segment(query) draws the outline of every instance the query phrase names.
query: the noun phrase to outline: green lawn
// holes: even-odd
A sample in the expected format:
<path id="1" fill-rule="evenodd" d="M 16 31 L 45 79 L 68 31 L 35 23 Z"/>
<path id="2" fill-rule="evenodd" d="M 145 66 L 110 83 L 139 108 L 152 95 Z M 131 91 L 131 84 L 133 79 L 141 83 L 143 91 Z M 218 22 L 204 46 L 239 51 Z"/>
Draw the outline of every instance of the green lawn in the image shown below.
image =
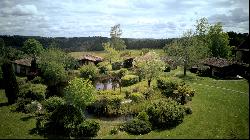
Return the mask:
<path id="1" fill-rule="evenodd" d="M 7 98 L 5 96 L 4 90 L 0 90 L 0 125 L 0 139 L 40 139 L 44 137 L 37 135 L 31 135 L 30 132 L 34 127 L 35 129 L 35 124 L 36 120 L 33 118 L 28 118 L 30 117 L 23 113 L 12 112 L 11 109 L 12 106 L 7 106 L 5 103 L 7 102 Z"/>
<path id="2" fill-rule="evenodd" d="M 172 76 L 179 77 L 183 79 L 196 90 L 196 94 L 188 104 L 191 108 L 192 106 L 193 114 L 186 116 L 183 122 L 174 129 L 161 131 L 153 131 L 148 134 L 136 136 L 128 134 L 124 132 L 120 132 L 116 135 L 110 135 L 109 133 L 111 129 L 122 122 L 118 120 L 114 121 L 99 119 L 93 119 L 100 123 L 101 129 L 96 138 L 110 138 L 114 139 L 125 138 L 139 138 L 147 139 L 158 138 L 179 138 L 183 139 L 188 138 L 201 138 L 214 139 L 218 138 L 223 139 L 231 139 L 235 138 L 240 139 L 249 139 L 249 85 L 247 81 L 243 79 L 241 80 L 216 80 L 212 78 L 204 77 L 200 77 L 188 72 L 188 76 L 184 78 L 181 77 L 182 71 L 176 70 L 166 74 L 168 76 Z M 10 112 L 10 106 L 0 106 L 0 120 L 1 124 L 0 129 L 0 138 L 43 138 L 40 136 L 28 134 L 30 130 L 35 127 L 35 119 L 30 119 L 26 121 L 21 120 L 27 116 L 22 113 Z M 3 90 L 0 90 L 0 104 L 5 103 L 6 99 Z M 239 92 L 218 88 L 215 87 L 222 87 L 240 91 Z"/>

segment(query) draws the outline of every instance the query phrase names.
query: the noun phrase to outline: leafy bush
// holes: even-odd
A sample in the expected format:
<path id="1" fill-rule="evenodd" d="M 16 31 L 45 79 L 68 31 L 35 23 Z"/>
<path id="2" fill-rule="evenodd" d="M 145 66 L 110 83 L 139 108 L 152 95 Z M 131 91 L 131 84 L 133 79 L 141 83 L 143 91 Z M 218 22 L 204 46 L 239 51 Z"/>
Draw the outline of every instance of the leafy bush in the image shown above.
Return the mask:
<path id="1" fill-rule="evenodd" d="M 20 87 L 20 91 L 18 96 L 24 98 L 29 98 L 33 100 L 37 100 L 40 101 L 45 99 L 45 95 L 47 86 L 42 84 L 37 84 L 27 83 L 21 86 Z"/>
<path id="2" fill-rule="evenodd" d="M 77 108 L 72 105 L 66 104 L 60 106 L 54 111 L 52 113 L 48 118 L 47 122 L 44 125 L 44 129 L 46 134 L 52 134 L 56 135 L 69 136 L 74 135 L 74 132 L 75 128 L 85 120 L 85 118 L 82 112 Z"/>
<path id="3" fill-rule="evenodd" d="M 149 121 L 149 117 L 145 111 L 143 111 L 139 113 L 137 117 L 139 120 L 148 121 Z"/>
<path id="4" fill-rule="evenodd" d="M 99 99 L 98 99 L 93 103 L 88 106 L 87 109 L 88 112 L 94 114 L 98 116 L 115 117 L 121 115 L 121 103 L 122 97 L 120 96 L 104 96 Z"/>
<path id="5" fill-rule="evenodd" d="M 98 93 L 96 94 L 103 95 L 119 95 L 120 94 L 118 90 L 114 91 L 115 90 L 100 90 L 96 92 Z"/>
<path id="6" fill-rule="evenodd" d="M 50 86 L 54 86 L 62 82 L 68 81 L 67 80 L 67 78 L 68 76 L 63 64 L 52 61 L 51 62 L 47 62 L 47 63 L 40 66 L 41 67 L 42 75 L 42 79 L 43 77 L 45 84 L 46 82 L 46 85 Z"/>
<path id="7" fill-rule="evenodd" d="M 149 116 L 149 120 L 155 129 L 156 128 L 161 129 L 170 128 L 175 126 L 181 123 L 183 120 L 185 112 L 184 108 L 176 102 L 169 98 L 168 99 L 155 101 L 152 105 L 150 105 L 146 112 L 147 112 L 148 116 Z"/>
<path id="8" fill-rule="evenodd" d="M 36 76 L 33 80 L 30 81 L 31 83 L 36 84 L 40 84 L 44 83 L 44 81 L 40 76 Z"/>
<path id="9" fill-rule="evenodd" d="M 98 68 L 93 64 L 87 64 L 89 65 L 85 65 L 81 67 L 80 67 L 79 71 L 80 69 L 80 75 L 82 78 L 91 79 L 89 80 L 94 80 L 97 76 L 99 72 Z"/>
<path id="10" fill-rule="evenodd" d="M 175 99 L 182 104 L 182 105 L 186 103 L 190 100 L 191 100 L 195 93 L 195 90 L 191 89 L 189 86 L 184 84 L 185 85 L 181 85 L 177 87 L 177 91 L 175 92 L 173 93 L 175 93 L 174 98 Z"/>
<path id="11" fill-rule="evenodd" d="M 84 111 L 86 106 L 90 103 L 92 102 L 93 98 L 93 94 L 95 91 L 94 87 L 93 86 L 91 83 L 91 81 L 80 78 L 74 78 L 73 80 L 69 81 L 69 85 L 65 88 L 65 95 L 64 95 L 66 102 L 73 104 L 76 107 Z"/>
<path id="12" fill-rule="evenodd" d="M 111 135 L 115 135 L 118 134 L 118 129 L 116 128 L 112 128 L 110 132 Z"/>
<path id="13" fill-rule="evenodd" d="M 54 110 L 60 106 L 65 104 L 65 100 L 63 98 L 54 96 L 55 97 L 51 97 L 45 100 L 46 101 L 42 104 L 44 104 L 44 108 L 49 112 L 53 112 Z"/>
<path id="14" fill-rule="evenodd" d="M 83 122 L 77 126 L 75 133 L 75 137 L 78 138 L 88 137 L 92 137 L 96 136 L 98 131 L 100 130 L 100 127 L 99 123 L 98 123 L 94 121 L 89 121 L 87 120 Z"/>
<path id="15" fill-rule="evenodd" d="M 16 78 L 19 88 L 22 84 L 23 86 L 27 81 L 27 77 L 20 77 L 16 76 Z"/>
<path id="16" fill-rule="evenodd" d="M 129 98 L 133 101 L 136 102 L 140 102 L 144 100 L 144 98 L 142 94 L 138 93 L 132 93 Z"/>
<path id="17" fill-rule="evenodd" d="M 107 72 L 112 70 L 112 65 L 107 62 L 104 61 L 99 63 L 98 62 L 97 66 L 99 69 L 99 73 L 103 74 L 107 74 Z"/>
<path id="18" fill-rule="evenodd" d="M 142 134 L 146 134 L 150 132 L 151 130 L 151 124 L 147 121 L 145 121 L 137 119 L 133 119 L 133 120 L 126 122 L 123 127 L 123 130 L 130 134 L 137 135 Z"/>
<path id="19" fill-rule="evenodd" d="M 153 96 L 154 92 L 153 88 L 148 88 L 147 90 L 143 92 L 143 94 L 146 100 L 147 99 L 148 99 Z"/>
<path id="20" fill-rule="evenodd" d="M 25 107 L 26 105 L 31 103 L 31 99 L 27 98 L 29 99 L 25 98 L 20 98 L 20 96 L 17 100 L 16 104 L 15 105 L 16 110 L 15 108 L 16 111 L 25 113 L 26 111 Z"/>
<path id="21" fill-rule="evenodd" d="M 25 108 L 26 113 L 37 113 L 42 111 L 42 104 L 37 101 L 35 101 L 31 102 L 31 103 L 26 105 Z"/>
<path id="22" fill-rule="evenodd" d="M 179 81 L 171 79 L 165 78 L 161 78 L 157 79 L 157 87 L 161 90 L 162 94 L 163 94 L 168 97 L 170 97 L 173 93 L 174 90 L 177 90 L 177 88 L 180 83 Z"/>
<path id="23" fill-rule="evenodd" d="M 125 97 L 126 99 L 130 97 L 131 93 L 129 90 L 126 90 L 125 93 Z"/>
<path id="24" fill-rule="evenodd" d="M 139 77 L 136 75 L 125 75 L 125 76 L 121 78 L 122 87 L 123 86 L 129 86 L 135 84 L 139 82 Z"/>
<path id="25" fill-rule="evenodd" d="M 112 70 L 118 70 L 122 68 L 123 66 L 123 62 L 115 62 L 113 63 L 112 64 Z"/>

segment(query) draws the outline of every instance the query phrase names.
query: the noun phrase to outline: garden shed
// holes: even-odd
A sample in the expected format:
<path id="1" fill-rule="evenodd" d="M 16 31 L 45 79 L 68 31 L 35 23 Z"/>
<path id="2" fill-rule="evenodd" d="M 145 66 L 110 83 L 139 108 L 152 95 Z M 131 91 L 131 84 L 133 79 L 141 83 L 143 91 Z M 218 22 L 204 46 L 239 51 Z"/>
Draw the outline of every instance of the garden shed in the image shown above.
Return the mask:
<path id="1" fill-rule="evenodd" d="M 87 54 L 74 58 L 78 60 L 76 61 L 78 61 L 80 66 L 92 63 L 96 65 L 100 62 L 104 61 L 102 60 L 104 59 L 98 56 L 95 56 L 90 54 Z"/>
<path id="2" fill-rule="evenodd" d="M 222 58 L 221 58 L 211 57 L 213 58 L 208 58 L 202 61 L 202 64 L 206 66 L 209 66 L 210 68 L 210 75 L 213 76 L 223 78 L 232 77 L 236 77 L 239 72 L 237 71 L 238 67 L 239 66 L 235 63 L 226 59 Z"/>
<path id="3" fill-rule="evenodd" d="M 13 69 L 16 74 L 24 75 L 28 75 L 30 71 L 31 67 L 31 63 L 32 59 L 30 58 L 23 58 L 25 59 L 21 59 L 13 61 L 12 60 L 12 65 Z"/>

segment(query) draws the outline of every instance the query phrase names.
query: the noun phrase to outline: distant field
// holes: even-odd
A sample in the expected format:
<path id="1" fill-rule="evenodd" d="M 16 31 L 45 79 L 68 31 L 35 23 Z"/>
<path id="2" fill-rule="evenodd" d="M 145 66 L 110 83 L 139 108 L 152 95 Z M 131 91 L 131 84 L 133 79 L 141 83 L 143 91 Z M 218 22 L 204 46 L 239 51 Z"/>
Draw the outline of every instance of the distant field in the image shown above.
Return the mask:
<path id="1" fill-rule="evenodd" d="M 86 52 L 72 52 L 68 53 L 72 56 L 76 56 L 74 57 L 80 56 L 86 54 L 90 54 L 102 57 L 105 57 L 106 53 L 105 51 L 93 51 L 89 52 L 85 51 Z M 125 51 L 130 51 L 132 56 L 139 56 L 141 51 L 142 50 L 127 50 Z M 159 54 L 161 55 L 165 55 L 163 50 L 161 49 L 151 49 L 153 50 Z M 122 54 L 124 51 L 121 51 Z"/>
<path id="2" fill-rule="evenodd" d="M 111 135 L 110 130 L 122 122 L 118 120 L 114 121 L 94 118 L 92 118 L 100 123 L 101 127 L 96 138 L 101 138 L 122 139 L 126 138 L 141 139 L 175 138 L 186 139 L 195 138 L 216 139 L 249 139 L 249 85 L 247 81 L 243 79 L 241 80 L 217 80 L 206 77 L 199 77 L 194 74 L 188 72 L 187 77 L 183 78 L 192 88 L 196 90 L 196 94 L 188 104 L 191 108 L 192 106 L 193 114 L 186 116 L 183 122 L 174 129 L 161 131 L 153 131 L 148 134 L 135 136 L 136 135 L 130 135 L 124 132 L 120 132 L 116 135 Z M 29 131 L 35 127 L 35 121 L 33 118 L 25 120 L 28 117 L 22 113 L 11 112 L 10 110 L 11 106 L 5 106 L 4 104 L 7 100 L 4 93 L 4 90 L 0 90 L 0 123 L 1 121 L 0 130 L 0 138 L 43 138 L 40 136 L 29 134 Z M 170 77 L 173 76 L 181 78 L 182 70 L 178 69 L 165 74 Z M 233 89 L 234 91 L 226 89 Z"/>

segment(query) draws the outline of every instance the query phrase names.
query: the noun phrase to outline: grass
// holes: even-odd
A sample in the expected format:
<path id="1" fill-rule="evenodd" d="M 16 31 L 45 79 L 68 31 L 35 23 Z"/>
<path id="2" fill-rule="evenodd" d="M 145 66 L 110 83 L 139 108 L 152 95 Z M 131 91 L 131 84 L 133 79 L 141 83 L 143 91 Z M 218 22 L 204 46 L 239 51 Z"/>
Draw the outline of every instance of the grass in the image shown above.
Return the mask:
<path id="1" fill-rule="evenodd" d="M 193 109 L 193 114 L 185 117 L 183 122 L 175 128 L 173 129 L 161 131 L 153 131 L 145 135 L 130 135 L 125 132 L 120 132 L 115 135 L 110 135 L 110 130 L 125 121 L 117 120 L 112 121 L 105 119 L 91 118 L 100 123 L 101 127 L 96 138 L 101 139 L 122 139 L 126 138 L 131 139 L 147 139 L 170 138 L 174 139 L 178 138 L 185 139 L 197 138 L 212 139 L 249 139 L 249 85 L 247 81 L 243 79 L 239 80 L 216 80 L 212 78 L 204 77 L 199 77 L 194 74 L 188 72 L 186 77 L 183 77 L 181 69 L 178 69 L 166 74 L 166 76 L 179 78 L 185 80 L 192 88 L 196 90 L 196 94 L 188 104 Z M 11 112 L 10 110 L 11 106 L 3 105 L 7 100 L 2 89 L 0 92 L 0 123 L 1 121 L 0 130 L 0 138 L 44 138 L 40 136 L 28 134 L 35 126 L 35 121 L 33 118 L 25 120 L 26 115 L 22 113 Z M 216 86 L 228 88 L 242 92 L 230 91 L 212 87 L 211 86 Z M 141 85 L 146 86 L 146 82 L 144 80 L 143 82 L 126 88 L 130 89 Z M 155 80 L 151 83 L 155 86 Z M 198 83 L 203 85 L 194 84 Z M 203 86 L 208 84 L 209 86 Z"/>
<path id="2" fill-rule="evenodd" d="M 34 118 L 30 118 L 30 117 L 23 113 L 12 112 L 11 109 L 11 107 L 13 106 L 5 104 L 7 103 L 7 99 L 5 96 L 4 90 L 0 90 L 0 123 L 1 121 L 0 130 L 0 139 L 42 139 L 43 137 L 38 135 L 34 135 L 30 134 L 30 132 L 35 126 L 36 121 Z"/>

